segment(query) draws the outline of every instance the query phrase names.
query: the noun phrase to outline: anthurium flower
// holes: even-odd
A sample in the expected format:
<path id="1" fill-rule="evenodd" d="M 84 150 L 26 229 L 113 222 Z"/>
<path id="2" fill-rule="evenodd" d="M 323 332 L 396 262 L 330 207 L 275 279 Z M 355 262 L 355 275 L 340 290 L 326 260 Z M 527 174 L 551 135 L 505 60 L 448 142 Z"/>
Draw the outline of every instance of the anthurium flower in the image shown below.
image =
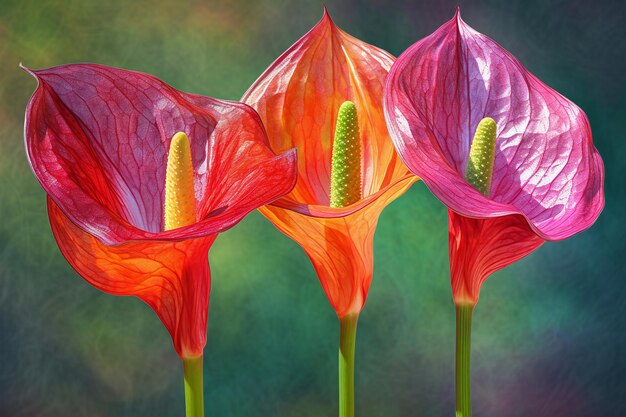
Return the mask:
<path id="1" fill-rule="evenodd" d="M 327 297 L 342 323 L 341 359 L 344 354 L 348 362 L 353 361 L 353 337 L 346 335 L 355 331 L 356 319 L 365 302 L 373 274 L 373 238 L 378 218 L 384 207 L 407 190 L 416 179 L 401 162 L 389 138 L 383 115 L 382 98 L 385 77 L 394 60 L 388 53 L 354 38 L 337 28 L 326 11 L 321 21 L 277 59 L 246 92 L 242 100 L 256 109 L 264 122 L 272 149 L 277 153 L 296 146 L 298 150 L 298 181 L 290 193 L 260 210 L 277 228 L 302 246 L 311 260 Z M 340 398 L 341 415 L 352 415 L 352 381 L 342 380 L 339 388 L 348 390 Z M 331 196 L 332 181 L 338 194 Z"/>
<path id="2" fill-rule="evenodd" d="M 34 173 L 48 195 L 49 216 L 53 232 L 62 253 L 74 269 L 92 285 L 111 294 L 137 296 L 151 306 L 170 333 L 177 353 L 184 360 L 188 396 L 188 415 L 201 415 L 202 397 L 202 353 L 205 345 L 210 281 L 208 251 L 217 234 L 233 226 L 251 211 L 290 191 L 295 182 L 295 151 L 287 151 L 277 156 L 270 148 L 260 118 L 247 105 L 179 92 L 151 75 L 85 63 L 29 72 L 38 80 L 38 86 L 27 107 L 25 127 L 26 150 Z"/>
<path id="3" fill-rule="evenodd" d="M 469 27 L 457 15 L 431 35 L 416 43 L 400 56 L 390 71 L 385 90 L 385 113 L 392 138 L 403 161 L 449 209 L 451 283 L 457 311 L 457 416 L 469 417 L 469 332 L 473 307 L 477 302 L 481 285 L 489 275 L 530 253 L 545 241 L 564 239 L 591 226 L 603 208 L 603 164 L 593 144 L 589 124 L 582 110 L 527 71 L 516 58 L 492 40 Z"/>

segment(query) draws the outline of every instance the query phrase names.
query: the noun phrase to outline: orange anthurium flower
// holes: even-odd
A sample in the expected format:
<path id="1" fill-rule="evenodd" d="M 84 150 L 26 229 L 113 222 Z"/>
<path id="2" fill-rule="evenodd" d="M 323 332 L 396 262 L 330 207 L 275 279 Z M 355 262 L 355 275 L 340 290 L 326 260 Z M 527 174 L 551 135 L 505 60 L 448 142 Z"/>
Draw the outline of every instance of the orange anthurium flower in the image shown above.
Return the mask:
<path id="1" fill-rule="evenodd" d="M 276 227 L 303 246 L 312 261 L 328 299 L 340 318 L 360 312 L 365 302 L 373 271 L 372 241 L 378 217 L 386 205 L 406 191 L 417 178 L 410 173 L 400 160 L 388 135 L 382 107 L 382 96 L 385 78 L 394 60 L 393 55 L 359 40 L 338 29 L 326 11 L 321 21 L 272 64 L 245 94 L 242 100 L 256 109 L 264 122 L 272 149 L 279 153 L 294 147 L 298 149 L 298 177 L 295 188 L 288 194 L 260 210 Z M 340 105 L 347 100 L 352 101 L 357 108 L 362 157 L 360 162 L 362 175 L 361 200 L 339 209 L 330 207 L 331 162 L 334 130 Z"/>
<path id="2" fill-rule="evenodd" d="M 251 211 L 287 193 L 295 184 L 295 151 L 276 154 L 270 149 L 262 123 L 255 111 L 242 103 L 228 102 L 181 92 L 150 75 L 92 64 L 64 66 L 32 72 L 39 84 L 26 110 L 25 138 L 29 161 L 37 178 L 47 193 L 50 222 L 60 250 L 74 269 L 92 285 L 111 294 L 136 296 L 152 307 L 171 335 L 176 351 L 184 361 L 187 416 L 202 416 L 202 353 L 205 345 L 210 284 L 208 250 L 219 233 L 233 226 Z"/>
<path id="3" fill-rule="evenodd" d="M 242 100 L 256 109 L 264 122 L 272 149 L 279 152 L 296 147 L 298 151 L 298 181 L 290 193 L 260 210 L 277 228 L 300 244 L 311 259 L 325 293 L 340 319 L 357 316 L 365 302 L 373 274 L 373 238 L 378 218 L 384 207 L 405 192 L 417 179 L 401 162 L 388 135 L 383 112 L 382 100 L 385 78 L 394 60 L 390 54 L 355 38 L 340 30 L 325 11 L 321 21 L 274 62 L 245 94 Z M 352 102 L 356 110 L 358 136 L 356 145 L 361 155 L 355 163 L 361 175 L 357 198 L 350 204 L 340 207 L 331 207 L 331 162 L 340 105 L 347 101 Z"/>

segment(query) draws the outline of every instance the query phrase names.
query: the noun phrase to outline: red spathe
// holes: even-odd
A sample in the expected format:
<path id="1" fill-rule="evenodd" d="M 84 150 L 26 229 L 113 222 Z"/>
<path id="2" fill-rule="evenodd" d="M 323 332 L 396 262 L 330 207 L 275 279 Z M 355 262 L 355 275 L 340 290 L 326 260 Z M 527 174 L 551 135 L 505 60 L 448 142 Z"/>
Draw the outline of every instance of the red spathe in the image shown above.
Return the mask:
<path id="1" fill-rule="evenodd" d="M 138 296 L 153 308 L 171 334 L 176 350 L 181 357 L 200 356 L 206 341 L 206 328 L 210 282 L 207 253 L 217 234 L 233 226 L 251 211 L 289 192 L 295 183 L 296 158 L 293 149 L 277 155 L 270 149 L 262 123 L 255 111 L 247 105 L 179 92 L 151 75 L 91 64 L 78 64 L 30 72 L 38 79 L 38 86 L 27 107 L 25 133 L 27 153 L 35 175 L 48 195 L 50 222 L 61 251 L 77 272 L 94 286 L 112 294 Z M 173 135 L 181 130 L 189 136 L 193 163 L 197 223 L 163 232 L 165 175 L 169 145 Z"/>

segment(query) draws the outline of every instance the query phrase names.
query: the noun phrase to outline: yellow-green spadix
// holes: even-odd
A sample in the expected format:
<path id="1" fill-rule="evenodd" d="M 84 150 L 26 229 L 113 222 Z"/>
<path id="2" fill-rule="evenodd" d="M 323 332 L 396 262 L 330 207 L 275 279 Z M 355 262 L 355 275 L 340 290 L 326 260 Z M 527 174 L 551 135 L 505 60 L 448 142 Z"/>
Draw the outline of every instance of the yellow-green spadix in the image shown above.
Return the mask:
<path id="1" fill-rule="evenodd" d="M 361 146 L 356 105 L 350 101 L 345 101 L 339 108 L 336 125 L 332 154 L 330 200 L 330 206 L 335 208 L 344 207 L 359 201 L 362 197 L 361 190 Z"/>
<path id="2" fill-rule="evenodd" d="M 497 127 L 495 121 L 489 117 L 485 117 L 479 122 L 472 142 L 467 165 L 465 177 L 466 181 L 485 196 L 489 196 L 491 185 L 495 156 L 495 150 Z"/>

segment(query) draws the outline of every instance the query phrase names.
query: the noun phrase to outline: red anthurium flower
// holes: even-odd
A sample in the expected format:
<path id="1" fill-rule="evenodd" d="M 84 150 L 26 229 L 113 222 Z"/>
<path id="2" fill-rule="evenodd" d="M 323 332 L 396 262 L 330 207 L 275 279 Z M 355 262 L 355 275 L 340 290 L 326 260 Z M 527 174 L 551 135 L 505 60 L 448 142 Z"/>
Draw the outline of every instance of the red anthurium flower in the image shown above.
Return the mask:
<path id="1" fill-rule="evenodd" d="M 405 163 L 449 209 L 451 279 L 455 304 L 472 307 L 477 301 L 481 284 L 489 275 L 530 253 L 546 240 L 564 239 L 591 226 L 603 208 L 603 164 L 593 144 L 589 124 L 583 112 L 574 104 L 544 84 L 526 70 L 518 60 L 492 40 L 465 25 L 458 12 L 456 16 L 431 35 L 410 47 L 396 62 L 390 72 L 385 91 L 385 113 L 395 145 Z M 462 409 L 458 415 L 467 416 L 470 410 Z"/>
<path id="2" fill-rule="evenodd" d="M 260 210 L 277 228 L 300 244 L 311 259 L 327 297 L 341 320 L 355 320 L 365 303 L 373 272 L 373 238 L 378 218 L 384 207 L 407 190 L 418 179 L 410 174 L 399 158 L 388 135 L 382 108 L 382 96 L 385 78 L 394 60 L 388 53 L 352 37 L 338 28 L 325 11 L 321 21 L 274 62 L 246 93 L 242 100 L 256 109 L 264 122 L 272 148 L 277 152 L 294 147 L 298 149 L 298 181 L 291 193 Z M 333 146 L 339 146 L 338 154 L 345 152 L 347 165 L 337 171 L 336 178 L 354 174 L 361 177 L 344 190 L 355 197 L 351 199 L 338 198 L 341 203 L 333 204 L 331 197 Z M 344 115 L 340 116 L 340 107 L 344 109 Z"/>
<path id="3" fill-rule="evenodd" d="M 217 234 L 233 226 L 251 211 L 290 191 L 295 182 L 295 151 L 288 151 L 278 156 L 269 148 L 262 122 L 252 108 L 240 103 L 223 101 L 178 91 L 150 75 L 96 65 L 69 65 L 32 72 L 39 85 L 28 105 L 25 126 L 26 148 L 33 171 L 48 195 L 49 217 L 56 240 L 63 254 L 75 270 L 92 285 L 111 294 L 138 296 L 153 308 L 171 335 L 177 352 L 184 359 L 201 357 L 206 341 L 206 329 L 210 282 L 208 251 Z M 171 218 L 185 221 L 171 224 Z M 177 166 L 176 155 L 183 159 Z M 166 193 L 166 170 L 169 183 Z"/>

